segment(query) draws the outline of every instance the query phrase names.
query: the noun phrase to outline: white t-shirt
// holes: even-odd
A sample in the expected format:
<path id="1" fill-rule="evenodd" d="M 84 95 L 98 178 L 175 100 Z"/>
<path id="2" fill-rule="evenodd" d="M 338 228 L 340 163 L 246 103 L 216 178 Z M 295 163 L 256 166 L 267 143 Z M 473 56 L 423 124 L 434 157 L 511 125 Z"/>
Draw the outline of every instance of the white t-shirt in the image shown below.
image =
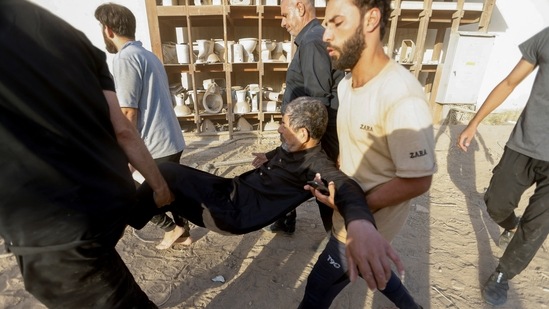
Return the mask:
<path id="1" fill-rule="evenodd" d="M 340 167 L 343 172 L 353 178 L 367 193 L 374 188 L 396 177 L 413 178 L 431 175 L 436 172 L 432 118 L 425 95 L 419 82 L 409 71 L 391 59 L 380 73 L 360 88 L 352 89 L 352 74 L 348 74 L 339 84 L 338 93 L 340 104 L 338 111 L 337 127 L 340 146 Z M 390 242 L 400 230 L 408 215 L 409 201 L 397 205 L 385 208 L 373 213 L 379 232 Z M 341 241 L 345 242 L 346 232 L 343 219 L 338 212 L 334 212 L 334 235 Z"/>

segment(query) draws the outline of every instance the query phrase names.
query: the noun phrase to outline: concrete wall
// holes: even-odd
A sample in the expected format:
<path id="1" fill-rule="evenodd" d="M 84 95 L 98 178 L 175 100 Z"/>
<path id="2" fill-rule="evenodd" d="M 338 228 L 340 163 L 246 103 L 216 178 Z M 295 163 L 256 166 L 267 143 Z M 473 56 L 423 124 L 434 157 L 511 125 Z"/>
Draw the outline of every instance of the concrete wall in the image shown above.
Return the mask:
<path id="1" fill-rule="evenodd" d="M 497 0 L 488 32 L 496 34 L 496 38 L 494 46 L 478 97 L 477 107 L 480 106 L 489 93 L 512 69 L 520 59 L 521 55 L 518 49 L 519 44 L 540 30 L 549 26 L 549 0 Z M 103 39 L 98 24 L 93 15 L 95 8 L 102 3 L 111 2 L 98 0 L 30 0 L 44 7 L 66 20 L 74 26 L 84 32 L 97 47 L 104 49 Z M 137 16 L 137 29 L 136 38 L 142 41 L 145 48 L 150 49 L 150 40 L 144 0 L 113 0 L 113 2 L 126 6 Z M 535 73 L 530 75 L 511 95 L 498 110 L 509 110 L 522 108 L 528 98 Z M 482 2 L 482 0 L 465 0 L 467 1 Z M 112 61 L 112 55 L 108 59 L 110 65 Z"/>
<path id="2" fill-rule="evenodd" d="M 489 28 L 490 33 L 496 34 L 495 44 L 488 65 L 479 94 L 477 105 L 478 108 L 497 84 L 508 75 L 521 58 L 521 54 L 517 46 L 529 38 L 536 33 L 549 26 L 549 1 L 545 0 L 497 0 Z M 521 109 L 525 104 L 529 96 L 536 71 L 535 71 L 519 85 L 498 110 L 512 110 Z"/>

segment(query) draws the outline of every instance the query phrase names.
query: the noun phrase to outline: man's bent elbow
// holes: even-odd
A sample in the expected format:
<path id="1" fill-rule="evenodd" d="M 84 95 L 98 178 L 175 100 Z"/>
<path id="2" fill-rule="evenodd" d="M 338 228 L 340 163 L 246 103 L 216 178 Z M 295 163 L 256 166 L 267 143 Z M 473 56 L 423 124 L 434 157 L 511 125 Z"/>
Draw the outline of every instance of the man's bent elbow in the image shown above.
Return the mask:
<path id="1" fill-rule="evenodd" d="M 432 181 L 433 176 L 431 175 L 423 177 L 417 179 L 417 186 L 418 196 L 423 194 L 429 191 L 430 187 L 431 187 Z"/>
<path id="2" fill-rule="evenodd" d="M 135 131 L 131 129 L 133 128 L 130 127 L 126 128 L 120 129 L 116 131 L 116 138 L 118 142 L 118 144 L 122 145 L 126 145 L 130 143 L 134 142 L 136 136 L 136 131 Z"/>

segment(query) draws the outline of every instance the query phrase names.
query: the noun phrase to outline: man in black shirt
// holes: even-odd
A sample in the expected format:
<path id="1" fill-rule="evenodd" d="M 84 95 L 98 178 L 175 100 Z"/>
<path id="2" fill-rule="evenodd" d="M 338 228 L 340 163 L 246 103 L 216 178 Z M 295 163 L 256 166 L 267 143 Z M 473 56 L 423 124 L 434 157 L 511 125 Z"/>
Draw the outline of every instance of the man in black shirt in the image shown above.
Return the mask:
<path id="1" fill-rule="evenodd" d="M 318 172 L 325 179 L 335 182 L 337 188 L 336 203 L 344 211 L 347 217 L 365 219 L 373 222 L 364 198 L 362 189 L 352 180 L 338 169 L 321 148 L 319 141 L 325 130 L 327 119 L 327 112 L 325 106 L 315 98 L 301 97 L 282 107 L 283 118 L 278 130 L 281 137 L 282 145 L 274 150 L 264 154 L 256 154 L 253 164 L 256 168 L 232 179 L 220 177 L 185 166 L 164 163 L 160 165 L 160 169 L 175 196 L 175 200 L 171 205 L 164 207 L 162 211 L 170 210 L 181 215 L 197 225 L 222 233 L 241 234 L 257 230 L 271 223 L 310 198 L 312 193 L 303 189 L 308 180 L 313 180 Z M 139 188 L 139 197 L 145 202 L 151 195 L 145 187 Z M 159 212 L 150 202 L 150 210 Z"/>
<path id="2" fill-rule="evenodd" d="M 334 182 L 337 189 L 335 196 L 335 203 L 345 219 L 349 234 L 348 257 L 363 271 L 374 274 L 380 289 L 384 288 L 386 282 L 391 273 L 388 260 L 393 260 L 400 271 L 403 265 L 394 251 L 375 229 L 372 216 L 364 198 L 363 192 L 359 185 L 341 172 L 320 147 L 319 143 L 327 122 L 327 111 L 322 103 L 312 98 L 302 97 L 283 107 L 283 118 L 278 130 L 283 145 L 270 152 L 257 156 L 253 163 L 257 168 L 233 178 L 224 178 L 185 166 L 171 163 L 160 164 L 160 169 L 175 197 L 175 202 L 161 209 L 178 213 L 195 224 L 225 234 L 242 234 L 257 230 L 273 222 L 311 197 L 311 192 L 304 188 L 306 183 L 320 174 L 323 178 Z M 138 190 L 139 204 L 135 210 L 141 213 L 141 222 L 146 223 L 151 216 L 158 212 L 152 200 L 153 195 L 146 182 Z"/>
<path id="3" fill-rule="evenodd" d="M 296 98 L 304 96 L 312 97 L 322 102 L 328 109 L 328 123 L 326 131 L 321 140 L 323 149 L 333 162 L 338 162 L 339 146 L 337 135 L 336 123 L 338 105 L 337 86 L 345 74 L 341 71 L 332 69 L 331 61 L 322 38 L 325 29 L 317 19 L 313 0 L 281 0 L 282 25 L 291 35 L 295 37 L 294 42 L 297 48 L 288 69 L 286 77 L 286 88 L 284 93 L 282 105 L 284 106 Z M 293 234 L 295 230 L 296 212 L 294 210 L 268 228 L 274 232 L 282 231 L 288 234 Z M 332 224 L 332 209 L 323 204 L 319 203 L 319 209 L 325 230 L 330 231 Z"/>
<path id="4" fill-rule="evenodd" d="M 128 162 L 141 172 L 154 189 L 154 205 L 162 206 L 172 201 L 172 196 L 157 167 L 134 127 L 121 113 L 103 52 L 94 47 L 84 35 L 57 17 L 42 8 L 23 0 L 2 0 L 0 4 L 0 113 L 0 222 L 0 236 L 4 238 L 7 249 L 16 256 L 27 291 L 49 308 L 157 308 L 140 288 L 114 248 L 131 219 L 127 216 L 136 203 L 135 187 L 128 168 Z"/>

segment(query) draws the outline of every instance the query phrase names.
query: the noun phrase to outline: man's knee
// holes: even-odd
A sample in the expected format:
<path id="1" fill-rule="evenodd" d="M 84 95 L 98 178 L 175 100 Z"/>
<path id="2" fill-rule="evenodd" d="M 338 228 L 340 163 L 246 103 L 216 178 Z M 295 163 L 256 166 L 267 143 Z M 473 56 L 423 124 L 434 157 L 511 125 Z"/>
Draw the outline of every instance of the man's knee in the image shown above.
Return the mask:
<path id="1" fill-rule="evenodd" d="M 509 217 L 512 212 L 513 214 L 513 209 L 505 206 L 510 202 L 499 199 L 501 196 L 489 189 L 487 191 L 484 196 L 484 200 L 486 207 L 486 209 L 490 217 L 498 224 L 504 221 Z"/>

